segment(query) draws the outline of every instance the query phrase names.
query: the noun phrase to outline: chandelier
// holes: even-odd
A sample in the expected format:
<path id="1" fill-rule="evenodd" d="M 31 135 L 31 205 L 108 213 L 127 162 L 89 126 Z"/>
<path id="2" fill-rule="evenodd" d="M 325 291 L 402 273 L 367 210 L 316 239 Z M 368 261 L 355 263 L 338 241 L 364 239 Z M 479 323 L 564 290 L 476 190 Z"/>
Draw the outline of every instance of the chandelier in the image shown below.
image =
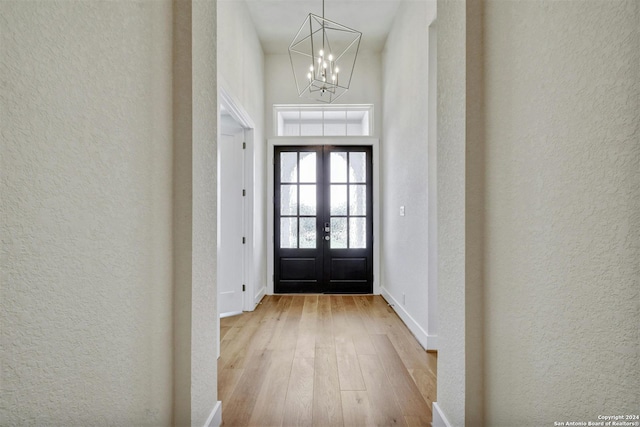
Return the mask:
<path id="1" fill-rule="evenodd" d="M 324 18 L 324 0 L 322 0 L 322 17 L 309 13 L 289 47 L 289 54 L 299 97 L 305 96 L 326 103 L 331 103 L 344 94 L 349 88 L 359 48 L 362 33 L 358 31 Z"/>

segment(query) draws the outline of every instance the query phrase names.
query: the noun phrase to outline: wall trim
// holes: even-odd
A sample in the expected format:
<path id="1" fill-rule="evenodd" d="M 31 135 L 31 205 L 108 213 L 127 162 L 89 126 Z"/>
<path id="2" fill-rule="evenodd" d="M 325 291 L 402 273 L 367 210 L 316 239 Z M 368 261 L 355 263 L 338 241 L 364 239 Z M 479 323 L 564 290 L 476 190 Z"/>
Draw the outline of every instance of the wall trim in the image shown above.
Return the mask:
<path id="1" fill-rule="evenodd" d="M 219 317 L 222 318 L 230 317 L 244 313 L 241 311 L 232 311 L 230 312 L 220 313 Z"/>
<path id="2" fill-rule="evenodd" d="M 217 402 L 205 423 L 203 427 L 219 427 L 222 423 L 222 401 L 217 401 Z"/>
<path id="3" fill-rule="evenodd" d="M 254 297 L 253 306 L 254 311 L 255 309 L 255 308 L 262 300 L 266 294 L 267 287 L 265 286 L 263 286 Z"/>
<path id="4" fill-rule="evenodd" d="M 437 350 L 437 336 L 433 335 L 430 336 L 415 320 L 397 300 L 391 296 L 391 294 L 383 287 L 381 287 L 381 294 L 386 301 L 390 304 L 392 308 L 398 315 L 415 337 L 422 347 L 426 350 Z"/>
<path id="5" fill-rule="evenodd" d="M 433 418 L 432 427 L 452 427 L 448 420 L 439 406 L 437 402 L 433 402 L 433 408 L 432 415 L 433 413 Z"/>

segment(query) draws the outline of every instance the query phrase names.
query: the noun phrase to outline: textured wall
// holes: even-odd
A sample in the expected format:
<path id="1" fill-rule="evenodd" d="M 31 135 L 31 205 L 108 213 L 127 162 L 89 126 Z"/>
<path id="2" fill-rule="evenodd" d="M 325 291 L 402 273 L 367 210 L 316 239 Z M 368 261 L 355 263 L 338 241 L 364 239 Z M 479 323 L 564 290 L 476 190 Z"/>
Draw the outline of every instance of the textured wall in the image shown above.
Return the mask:
<path id="1" fill-rule="evenodd" d="M 0 317 L 2 321 L 2 401 L 0 425 L 84 426 L 89 425 L 169 425 L 171 421 L 171 337 L 172 321 L 171 176 L 172 158 L 171 117 L 171 2 L 4 2 L 0 2 L 0 85 L 2 144 L 0 233 L 2 238 Z"/>
<path id="2" fill-rule="evenodd" d="M 434 17 L 435 3 L 423 1 L 403 1 L 399 8 L 385 46 L 383 57 L 383 134 L 381 148 L 381 185 L 383 189 L 381 240 L 382 286 L 400 306 L 396 309 L 406 311 L 421 330 L 420 336 L 426 336 L 428 327 L 428 223 L 428 162 L 429 64 L 429 25 Z M 400 206 L 405 206 L 405 216 L 400 216 Z M 403 293 L 406 299 L 403 305 Z"/>
<path id="3" fill-rule="evenodd" d="M 217 289 L 216 285 L 217 157 L 217 84 L 216 61 L 216 2 L 211 0 L 186 0 L 174 2 L 174 158 L 174 281 L 174 413 L 173 424 L 179 426 L 203 426 L 217 403 Z"/>
<path id="4" fill-rule="evenodd" d="M 204 426 L 217 401 L 217 350 L 218 332 L 216 327 L 218 312 L 217 306 L 216 265 L 217 230 L 217 94 L 216 29 L 216 0 L 194 0 L 192 8 L 193 90 L 193 237 L 192 338 L 191 391 L 192 395 L 191 410 L 192 415 L 191 426 Z"/>
<path id="5" fill-rule="evenodd" d="M 638 124 L 640 119 L 640 4 L 634 0 L 560 2 L 554 1 L 517 2 L 489 0 L 486 5 L 486 126 L 487 134 L 486 251 L 486 424 L 493 426 L 526 426 L 551 425 L 555 420 L 595 420 L 599 414 L 637 413 L 640 400 L 639 308 L 640 292 L 640 139 Z"/>
<path id="6" fill-rule="evenodd" d="M 437 147 L 438 211 L 438 298 L 439 320 L 438 384 L 438 404 L 454 427 L 465 426 L 465 212 L 465 180 L 466 74 L 466 15 L 466 2 L 457 0 L 439 0 L 437 4 L 437 23 L 438 27 L 437 44 L 438 115 L 437 119 L 438 141 Z"/>
<path id="7" fill-rule="evenodd" d="M 251 270 L 247 281 L 251 281 L 256 295 L 265 289 L 267 282 L 266 252 L 267 248 L 266 227 L 266 164 L 265 121 L 264 55 L 245 2 L 230 0 L 218 0 L 218 72 L 220 83 L 241 105 L 254 122 L 254 133 L 253 158 L 248 159 L 248 164 L 252 169 L 252 185 L 248 185 L 249 197 L 253 197 L 253 228 L 246 231 L 248 244 L 252 245 L 252 258 L 249 262 Z"/>

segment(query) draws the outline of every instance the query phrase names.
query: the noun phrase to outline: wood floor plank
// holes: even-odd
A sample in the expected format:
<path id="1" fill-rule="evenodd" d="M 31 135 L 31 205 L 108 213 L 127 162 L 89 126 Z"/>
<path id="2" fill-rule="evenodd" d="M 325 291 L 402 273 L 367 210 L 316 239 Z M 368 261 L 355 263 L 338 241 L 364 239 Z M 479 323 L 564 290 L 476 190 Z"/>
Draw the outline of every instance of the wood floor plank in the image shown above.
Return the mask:
<path id="1" fill-rule="evenodd" d="M 251 368 L 245 369 L 240 379 L 231 396 L 226 403 L 223 413 L 223 426 L 247 426 L 253 411 L 257 398 L 267 374 L 271 361 L 272 352 L 268 349 L 261 352 L 255 352 L 250 356 L 248 365 Z"/>
<path id="2" fill-rule="evenodd" d="M 283 419 L 283 426 L 288 427 L 305 427 L 312 426 L 313 422 L 314 371 L 314 362 L 315 358 L 303 358 L 295 357 L 293 361 L 288 387 L 286 395 Z"/>
<path id="3" fill-rule="evenodd" d="M 266 427 L 269 426 L 281 426 L 283 419 L 285 401 L 290 377 L 294 353 L 293 349 L 289 350 L 277 350 L 272 352 L 272 360 L 254 406 L 248 426 Z"/>
<path id="4" fill-rule="evenodd" d="M 244 369 L 218 369 L 218 399 L 225 402 L 230 398 L 241 377 L 244 372 Z"/>
<path id="5" fill-rule="evenodd" d="M 304 304 L 300 320 L 299 329 L 296 345 L 296 358 L 311 358 L 315 357 L 316 334 L 318 297 L 317 295 L 304 296 Z"/>
<path id="6" fill-rule="evenodd" d="M 357 426 L 375 426 L 368 394 L 366 391 L 342 391 L 341 394 L 343 413 L 344 424 L 346 427 Z"/>
<path id="7" fill-rule="evenodd" d="M 316 348 L 316 352 L 314 368 L 314 388 L 313 411 L 313 425 L 322 427 L 333 426 L 343 426 L 343 421 L 342 406 L 335 351 L 335 348 Z"/>
<path id="8" fill-rule="evenodd" d="M 378 426 L 407 426 L 406 421 L 396 399 L 395 393 L 389 385 L 389 380 L 377 355 L 358 355 L 370 402 L 374 424 Z"/>
<path id="9" fill-rule="evenodd" d="M 373 335 L 372 339 L 377 350 L 380 360 L 389 379 L 391 386 L 394 390 L 403 415 L 422 417 L 424 423 L 429 423 L 431 420 L 431 408 L 427 404 L 419 390 L 387 335 Z"/>
<path id="10" fill-rule="evenodd" d="M 429 408 L 433 408 L 432 407 L 433 402 L 437 401 L 436 386 L 436 378 L 434 374 L 428 369 L 423 368 L 421 369 L 410 369 L 409 372 L 421 393 L 427 404 Z"/>
<path id="11" fill-rule="evenodd" d="M 335 345 L 334 342 L 334 332 L 333 321 L 331 311 L 331 301 L 329 295 L 320 295 L 318 298 L 317 324 L 316 329 L 316 349 L 321 348 L 326 348 L 333 349 Z"/>
<path id="12" fill-rule="evenodd" d="M 345 314 L 348 322 L 349 329 L 357 354 L 376 354 L 376 351 L 368 333 L 359 309 L 353 296 L 349 296 L 344 299 Z"/>
<path id="13" fill-rule="evenodd" d="M 287 350 L 295 351 L 298 338 L 299 327 L 304 303 L 304 299 L 299 297 L 291 299 L 293 300 L 289 307 L 287 313 L 282 329 L 275 345 L 276 349 L 283 351 Z"/>
<path id="14" fill-rule="evenodd" d="M 360 367 L 357 354 L 352 340 L 350 336 L 336 336 L 335 341 L 335 347 L 339 380 L 340 386 L 340 390 L 345 391 L 365 390 L 365 386 Z"/>

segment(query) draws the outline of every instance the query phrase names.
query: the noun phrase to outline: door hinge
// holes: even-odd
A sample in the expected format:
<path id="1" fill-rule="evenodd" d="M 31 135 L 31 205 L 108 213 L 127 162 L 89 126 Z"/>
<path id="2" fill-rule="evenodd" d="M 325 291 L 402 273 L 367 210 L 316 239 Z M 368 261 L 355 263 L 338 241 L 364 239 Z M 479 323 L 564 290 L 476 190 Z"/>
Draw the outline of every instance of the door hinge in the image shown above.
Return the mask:
<path id="1" fill-rule="evenodd" d="M 246 149 L 246 142 L 243 142 L 242 147 L 244 149 Z"/>
<path id="2" fill-rule="evenodd" d="M 246 196 L 246 189 L 243 189 L 242 191 L 242 195 L 243 197 Z"/>
<path id="3" fill-rule="evenodd" d="M 242 243 L 245 244 L 246 244 L 246 237 L 242 237 Z"/>
<path id="4" fill-rule="evenodd" d="M 246 291 L 246 287 L 244 283 L 242 286 L 242 291 L 245 292 Z"/>

